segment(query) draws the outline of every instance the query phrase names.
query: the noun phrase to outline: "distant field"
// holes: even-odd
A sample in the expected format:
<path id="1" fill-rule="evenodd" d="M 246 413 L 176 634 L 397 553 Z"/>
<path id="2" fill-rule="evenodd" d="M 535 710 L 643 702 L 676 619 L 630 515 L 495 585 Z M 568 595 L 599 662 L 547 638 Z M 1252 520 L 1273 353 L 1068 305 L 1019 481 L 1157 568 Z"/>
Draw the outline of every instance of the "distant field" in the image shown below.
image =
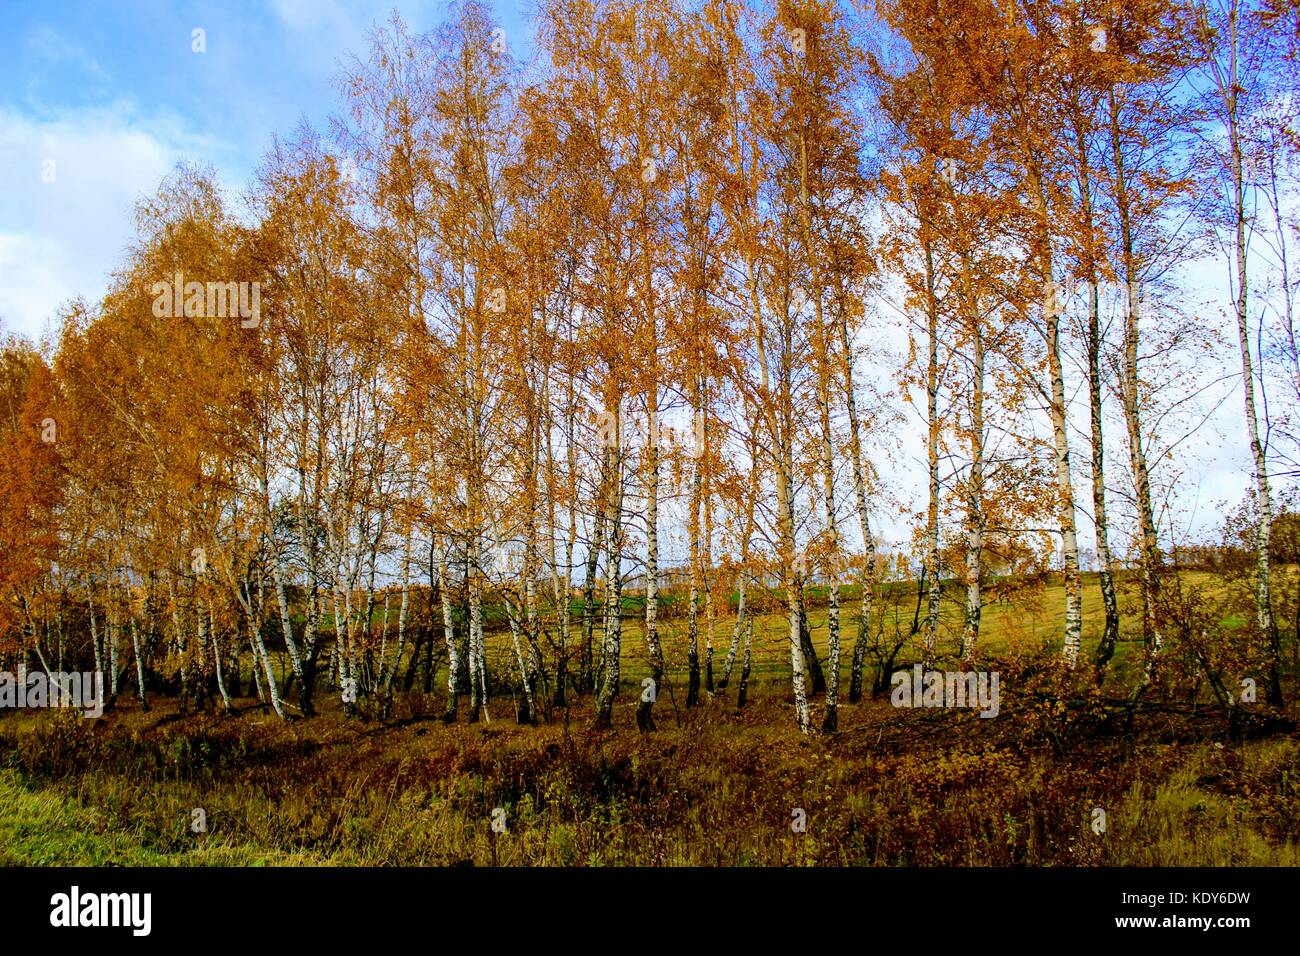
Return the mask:
<path id="1" fill-rule="evenodd" d="M 1064 587 L 1050 583 L 1035 592 L 1031 601 L 996 601 L 983 607 L 979 645 L 981 653 L 997 657 L 1012 651 L 1028 652 L 1043 648 L 1059 650 L 1064 622 Z M 788 679 L 790 664 L 789 627 L 784 608 L 771 606 L 781 595 L 756 594 L 752 589 L 746 599 L 754 621 L 753 680 Z M 1113 679 L 1124 683 L 1131 675 L 1131 661 L 1140 660 L 1142 649 L 1140 613 L 1136 606 L 1137 596 L 1121 576 L 1119 597 L 1121 614 L 1120 638 L 1110 668 Z M 625 596 L 622 629 L 622 676 L 633 684 L 649 674 L 644 637 L 644 600 L 636 595 Z M 883 588 L 873 603 L 873 616 L 886 635 L 909 634 L 916 608 L 916 584 L 897 582 Z M 687 622 L 678 597 L 668 594 L 658 622 L 659 633 L 664 644 L 669 676 L 677 683 L 686 680 Z M 964 592 L 958 584 L 948 583 L 941 606 L 939 655 L 956 657 L 963 621 Z M 1091 656 L 1100 640 L 1104 610 L 1096 573 L 1083 574 L 1084 656 Z M 859 589 L 855 586 L 841 587 L 840 609 L 843 679 L 847 680 L 852 648 L 858 633 Z M 712 634 L 715 674 L 719 674 L 731 640 L 735 616 L 735 592 L 718 602 Z M 824 664 L 828 648 L 824 587 L 806 588 L 808 621 L 814 645 Z M 513 668 L 513 652 L 503 615 L 488 615 L 484 619 L 499 626 L 488 630 L 489 661 Z M 1224 586 L 1208 572 L 1184 571 L 1181 575 L 1189 585 L 1218 589 Z M 901 664 L 919 659 L 919 636 L 909 639 L 898 656 Z M 706 624 L 702 597 L 698 623 L 701 662 L 706 651 Z M 573 604 L 574 620 L 580 619 L 581 603 Z M 1228 618 L 1223 624 L 1228 627 L 1241 623 Z"/>

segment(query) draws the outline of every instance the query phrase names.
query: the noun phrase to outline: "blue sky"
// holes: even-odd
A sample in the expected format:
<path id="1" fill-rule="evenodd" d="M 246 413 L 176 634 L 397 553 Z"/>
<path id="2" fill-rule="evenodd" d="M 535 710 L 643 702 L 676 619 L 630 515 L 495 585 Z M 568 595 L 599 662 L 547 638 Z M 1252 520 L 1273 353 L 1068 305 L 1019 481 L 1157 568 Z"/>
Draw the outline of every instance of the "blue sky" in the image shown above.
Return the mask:
<path id="1" fill-rule="evenodd" d="M 396 9 L 414 32 L 424 32 L 439 23 L 448 8 L 446 0 L 391 0 L 369 3 L 358 0 L 231 0 L 216 2 L 0 0 L 0 211 L 0 321 L 4 330 L 38 339 L 62 303 L 79 294 L 93 301 L 103 292 L 108 274 L 121 262 L 132 232 L 131 211 L 136 198 L 151 191 L 178 161 L 212 163 L 225 187 L 242 190 L 275 134 L 290 136 L 304 117 L 319 127 L 342 106 L 333 81 L 346 57 L 365 54 L 370 27 Z M 529 0 L 497 0 L 492 6 L 517 56 L 530 54 Z M 194 53 L 193 30 L 203 29 L 206 52 Z"/>

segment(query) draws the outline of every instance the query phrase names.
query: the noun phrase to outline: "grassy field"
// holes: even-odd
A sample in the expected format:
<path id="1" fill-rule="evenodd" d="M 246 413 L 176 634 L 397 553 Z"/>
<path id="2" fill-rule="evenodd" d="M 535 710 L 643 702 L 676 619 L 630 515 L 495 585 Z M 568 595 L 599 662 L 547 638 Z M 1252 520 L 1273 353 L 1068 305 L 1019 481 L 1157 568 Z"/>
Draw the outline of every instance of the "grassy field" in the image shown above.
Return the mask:
<path id="1" fill-rule="evenodd" d="M 893 708 L 886 698 L 842 706 L 839 733 L 802 737 L 793 726 L 784 617 L 769 612 L 758 622 L 750 706 L 737 710 L 734 686 L 687 711 L 682 692 L 682 619 L 665 625 L 678 690 L 659 699 L 657 733 L 638 734 L 632 715 L 645 657 L 638 624 L 627 622 L 625 683 L 611 731 L 593 731 L 590 701 L 576 699 L 538 726 L 517 725 L 508 698 L 494 702 L 488 722 L 442 724 L 443 694 L 401 693 L 389 720 L 345 718 L 334 694 L 322 694 L 320 716 L 284 723 L 247 698 L 231 713 L 177 713 L 175 701 L 159 698 L 148 714 L 126 699 L 99 721 L 65 713 L 13 712 L 0 718 L 0 861 L 7 864 L 326 865 L 1296 865 L 1300 860 L 1300 749 L 1292 721 L 1254 719 L 1231 735 L 1212 706 L 1152 706 L 1124 716 L 1112 706 L 1113 688 L 1065 679 L 1050 653 L 1060 618 L 1060 589 L 1048 588 L 1036 605 L 988 609 L 985 652 L 1003 674 L 1000 717 L 985 721 L 969 711 Z M 731 621 L 718 617 L 715 665 L 725 651 Z M 1114 680 L 1141 645 L 1127 632 Z M 824 644 L 824 610 L 812 608 L 809 622 Z M 907 594 L 890 611 L 912 621 Z M 846 600 L 846 633 L 856 633 Z M 504 646 L 491 657 L 505 668 Z M 196 809 L 207 825 L 196 833 Z"/>
<path id="2" fill-rule="evenodd" d="M 983 607 L 979 653 L 992 657 L 1060 650 L 1064 616 L 1064 587 L 1050 582 L 1029 595 L 1018 594 L 1015 600 L 992 600 Z M 758 598 L 751 592 L 748 600 L 755 619 L 752 670 L 760 680 L 790 680 L 789 624 L 778 594 Z M 1132 664 L 1141 660 L 1143 648 L 1134 587 L 1120 579 L 1121 628 L 1109 679 L 1117 684 L 1127 683 L 1133 675 Z M 899 583 L 888 587 L 872 606 L 877 625 L 886 639 L 910 633 L 916 607 L 916 585 Z M 624 599 L 622 676 L 632 685 L 650 674 L 645 648 L 642 599 L 634 595 Z M 668 654 L 668 674 L 675 685 L 685 686 L 687 621 L 681 610 L 671 610 L 659 618 L 658 629 Z M 941 608 L 939 661 L 955 660 L 963 624 L 964 591 L 949 583 L 945 590 Z M 1104 608 L 1096 574 L 1084 574 L 1084 658 L 1091 658 L 1101 637 Z M 844 586 L 840 592 L 842 686 L 847 686 L 848 662 L 858 630 L 859 591 L 855 586 Z M 719 674 L 732 637 L 736 599 L 734 593 L 718 603 L 712 634 L 715 674 Z M 823 664 L 828 652 L 824 588 L 807 588 L 809 630 Z M 513 660 L 509 633 L 502 619 L 497 628 L 488 631 L 489 660 Z M 1223 585 L 1205 572 L 1183 572 L 1183 579 L 1191 585 L 1221 590 Z M 907 638 L 898 661 L 908 664 L 919 657 L 919 637 Z M 703 611 L 699 615 L 701 659 L 705 653 L 706 623 Z M 580 618 L 581 606 L 574 604 L 575 619 Z M 1225 618 L 1226 627 L 1238 623 Z"/>

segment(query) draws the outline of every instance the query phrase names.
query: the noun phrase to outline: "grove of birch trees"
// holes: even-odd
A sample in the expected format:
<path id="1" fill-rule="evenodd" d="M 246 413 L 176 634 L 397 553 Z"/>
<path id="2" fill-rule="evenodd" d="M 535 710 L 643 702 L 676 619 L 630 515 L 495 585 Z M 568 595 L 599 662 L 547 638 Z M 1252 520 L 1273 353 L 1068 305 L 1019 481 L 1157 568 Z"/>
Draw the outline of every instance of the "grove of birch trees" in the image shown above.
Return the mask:
<path id="1" fill-rule="evenodd" d="M 136 208 L 135 239 L 103 296 L 68 303 L 49 342 L 5 341 L 0 366 L 0 661 L 51 671 L 93 665 L 115 696 L 230 709 L 241 680 L 280 717 L 310 716 L 330 696 L 349 714 L 388 714 L 397 693 L 437 674 L 449 721 L 508 719 L 533 723 L 588 697 L 597 728 L 631 718 L 652 731 L 668 691 L 686 709 L 725 693 L 744 706 L 759 614 L 779 615 L 792 717 L 802 732 L 837 730 L 840 706 L 879 692 L 902 641 L 883 624 L 890 586 L 906 580 L 917 601 L 915 640 L 922 665 L 979 666 L 984 610 L 1017 580 L 1060 584 L 1053 662 L 1084 685 L 1107 682 L 1125 626 L 1141 641 L 1123 693 L 1160 693 L 1189 656 L 1224 701 L 1247 673 L 1281 706 L 1290 628 L 1277 609 L 1270 532 L 1299 450 L 1300 352 L 1296 337 L 1298 9 L 1289 0 L 881 0 L 873 5 L 836 0 L 541 0 L 531 41 L 507 34 L 484 3 L 469 0 L 422 36 L 393 15 L 341 69 L 337 119 L 278 138 L 241 196 L 223 194 L 210 168 L 181 166 Z M 1170 557 L 1181 530 L 1173 504 L 1215 446 L 1209 419 L 1221 409 L 1251 453 L 1241 466 L 1251 614 L 1232 634 L 1194 621 Z"/>

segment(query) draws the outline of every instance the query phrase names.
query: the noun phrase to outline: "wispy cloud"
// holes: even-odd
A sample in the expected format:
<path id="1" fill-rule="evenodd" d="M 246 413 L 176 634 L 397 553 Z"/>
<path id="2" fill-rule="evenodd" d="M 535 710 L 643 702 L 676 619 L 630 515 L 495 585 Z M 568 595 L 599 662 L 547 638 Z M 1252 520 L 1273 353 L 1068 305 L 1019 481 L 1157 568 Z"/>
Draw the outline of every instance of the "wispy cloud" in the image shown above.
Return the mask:
<path id="1" fill-rule="evenodd" d="M 30 30 L 25 39 L 25 45 L 28 51 L 38 59 L 47 63 L 63 66 L 70 65 L 76 68 L 88 77 L 103 81 L 109 80 L 109 74 L 96 58 L 88 52 L 80 45 L 72 41 L 48 25 L 40 25 Z"/>

